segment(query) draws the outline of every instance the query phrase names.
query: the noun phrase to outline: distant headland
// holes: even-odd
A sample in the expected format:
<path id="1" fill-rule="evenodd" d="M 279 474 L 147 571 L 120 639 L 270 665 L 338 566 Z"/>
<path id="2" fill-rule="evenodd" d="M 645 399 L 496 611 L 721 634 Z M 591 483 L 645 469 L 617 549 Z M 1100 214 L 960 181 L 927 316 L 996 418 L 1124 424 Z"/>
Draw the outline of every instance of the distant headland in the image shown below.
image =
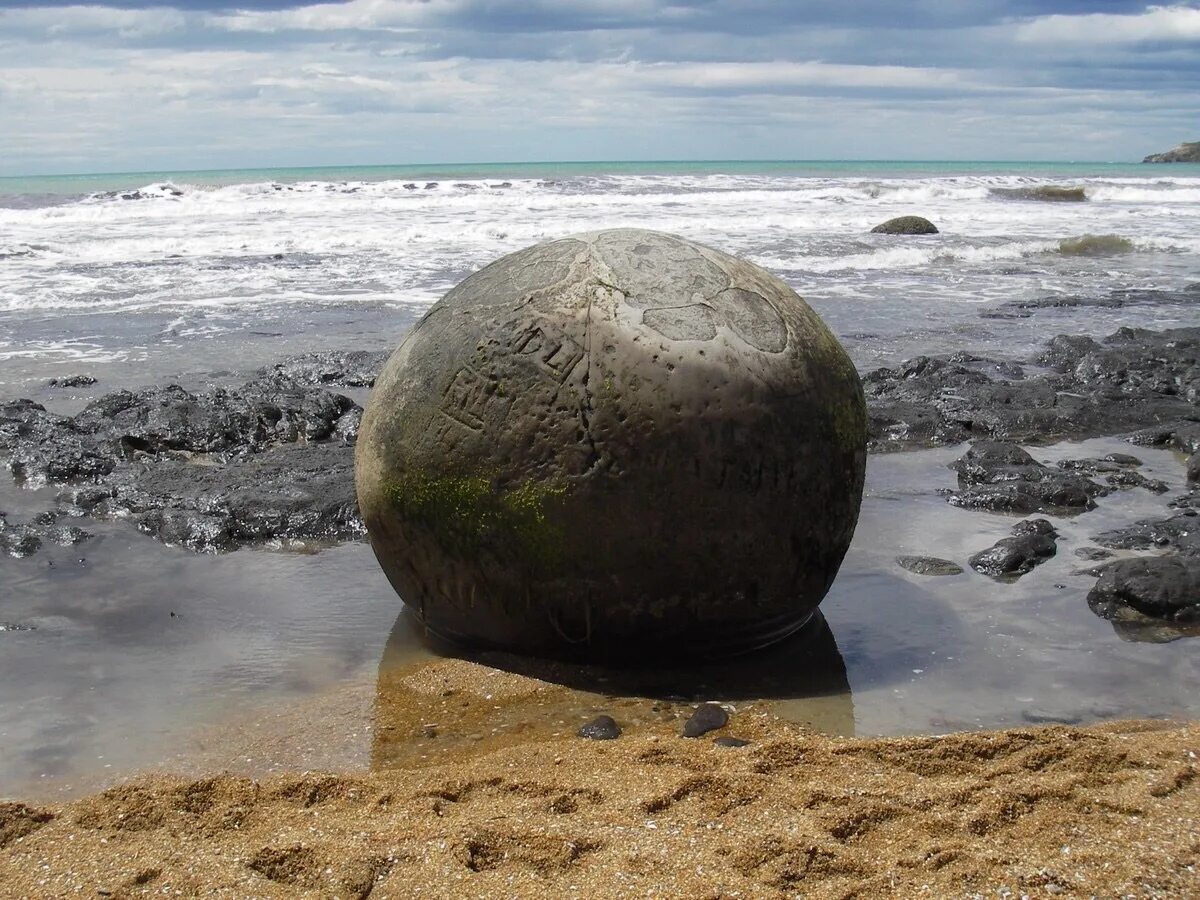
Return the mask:
<path id="1" fill-rule="evenodd" d="M 1200 162 L 1200 141 L 1194 142 L 1185 142 L 1166 152 L 1148 155 L 1143 159 L 1143 163 Z"/>

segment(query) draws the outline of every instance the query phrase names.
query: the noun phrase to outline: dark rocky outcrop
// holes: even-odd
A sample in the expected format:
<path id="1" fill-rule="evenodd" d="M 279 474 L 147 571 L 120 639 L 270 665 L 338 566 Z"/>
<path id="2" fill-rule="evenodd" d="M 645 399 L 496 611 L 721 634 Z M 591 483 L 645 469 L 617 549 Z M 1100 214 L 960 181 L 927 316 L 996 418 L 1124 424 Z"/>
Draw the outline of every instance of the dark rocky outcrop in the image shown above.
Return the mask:
<path id="1" fill-rule="evenodd" d="M 1039 359 L 1027 361 L 1046 370 L 1030 377 L 1000 374 L 999 363 L 961 354 L 947 357 L 918 357 L 895 368 L 877 369 L 863 377 L 868 404 L 870 448 L 877 451 L 952 444 L 978 438 L 1030 443 L 1146 431 L 1134 441 L 1157 446 L 1171 445 L 1191 453 L 1200 450 L 1200 328 L 1183 328 L 1158 332 L 1125 328 L 1102 340 L 1064 335 L 1052 339 Z"/>
<path id="2" fill-rule="evenodd" d="M 56 511 L 48 511 L 35 516 L 31 521 L 24 523 L 10 522 L 5 513 L 0 513 L 0 552 L 19 558 L 32 555 L 48 543 L 64 546 L 73 546 L 86 540 L 92 536 L 83 529 L 75 525 L 59 523 L 63 515 Z"/>
<path id="3" fill-rule="evenodd" d="M 1168 486 L 1160 480 L 1147 478 L 1134 469 L 1141 466 L 1141 461 L 1136 457 L 1129 454 L 1113 453 L 1099 459 L 1091 458 L 1075 460 L 1066 460 L 1059 463 L 1061 469 L 1083 474 L 1093 478 L 1101 477 L 1108 486 L 1115 488 L 1128 488 L 1139 487 L 1161 495 L 1169 490 Z"/>
<path id="4" fill-rule="evenodd" d="M 978 440 L 953 466 L 958 472 L 959 490 L 948 494 L 950 504 L 963 508 L 1020 514 L 1035 512 L 1056 512 L 1062 514 L 1074 514 L 1094 508 L 1094 497 L 1107 493 L 1107 489 L 1079 474 L 1049 467 L 1037 462 L 1028 452 L 1014 443 Z"/>
<path id="5" fill-rule="evenodd" d="M 287 358 L 271 366 L 258 370 L 261 377 L 275 376 L 285 378 L 297 384 L 354 387 L 373 386 L 376 375 L 390 354 L 382 351 L 326 351 L 328 352 L 303 354 Z"/>
<path id="6" fill-rule="evenodd" d="M 1200 633 L 1200 510 L 1187 508 L 1181 512 L 1164 519 L 1142 521 L 1094 536 L 1093 540 L 1102 546 L 1133 551 L 1158 550 L 1163 554 L 1115 560 L 1098 568 L 1099 580 L 1088 596 L 1089 607 L 1098 615 L 1112 621 L 1119 635 L 1128 640 L 1162 642 Z"/>
<path id="7" fill-rule="evenodd" d="M 205 465 L 182 459 L 164 460 L 153 466 L 119 471 L 107 486 L 110 495 L 97 497 L 94 492 L 67 489 L 59 498 L 98 516 L 126 515 L 139 529 L 167 543 L 199 551 L 228 550 L 244 545 L 283 540 L 331 541 L 363 535 L 353 491 L 353 460 L 351 447 L 328 441 L 314 445 L 295 444 L 235 457 L 220 465 Z"/>
<path id="8" fill-rule="evenodd" d="M 1162 153 L 1150 154 L 1143 159 L 1143 163 L 1175 163 L 1179 162 L 1190 163 L 1200 163 L 1200 141 L 1195 142 L 1184 142 L 1172 149 Z"/>
<path id="9" fill-rule="evenodd" d="M 1200 511 L 1189 508 L 1171 516 L 1161 519 L 1147 519 L 1116 529 L 1109 530 L 1093 536 L 1092 540 L 1104 548 L 1126 550 L 1171 550 L 1190 555 L 1200 555 Z"/>
<path id="10" fill-rule="evenodd" d="M 1171 555 L 1117 560 L 1104 566 L 1098 581 L 1088 596 L 1089 608 L 1101 617 L 1131 625 L 1155 625 L 1161 622 L 1187 626 L 1200 625 L 1200 555 Z"/>
<path id="11" fill-rule="evenodd" d="M 939 233 L 935 225 L 926 218 L 910 215 L 897 217 L 886 221 L 872 228 L 871 233 L 895 235 L 927 235 Z"/>
<path id="12" fill-rule="evenodd" d="M 59 501 L 63 511 L 100 517 L 120 515 L 161 540 L 200 551 L 231 549 L 244 544 L 291 539 L 340 539 L 362 534 L 353 493 L 353 450 L 361 409 L 348 398 L 272 372 L 236 388 L 193 393 L 175 385 L 134 392 L 121 391 L 99 398 L 73 417 L 59 416 L 28 400 L 0 405 L 0 454 L 7 455 L 14 479 L 31 485 L 62 484 Z M 31 547 L 36 539 L 63 540 L 59 532 L 22 532 L 6 528 L 8 551 Z"/>
<path id="13" fill-rule="evenodd" d="M 982 314 L 986 318 L 1006 319 L 1011 318 L 1028 318 L 1033 311 L 1048 309 L 1117 309 L 1131 307 L 1164 306 L 1191 306 L 1200 302 L 1200 284 L 1193 284 L 1178 290 L 1152 289 L 1122 289 L 1099 295 L 1060 295 L 1014 301 L 1002 304 Z"/>
<path id="14" fill-rule="evenodd" d="M 980 573 L 999 578 L 1004 577 L 1014 578 L 1021 576 L 1055 555 L 1057 550 L 1056 539 L 1058 534 L 1047 519 L 1034 519 L 1021 522 L 1013 527 L 1011 537 L 1001 539 L 993 546 L 972 556 L 969 561 L 971 566 Z"/>

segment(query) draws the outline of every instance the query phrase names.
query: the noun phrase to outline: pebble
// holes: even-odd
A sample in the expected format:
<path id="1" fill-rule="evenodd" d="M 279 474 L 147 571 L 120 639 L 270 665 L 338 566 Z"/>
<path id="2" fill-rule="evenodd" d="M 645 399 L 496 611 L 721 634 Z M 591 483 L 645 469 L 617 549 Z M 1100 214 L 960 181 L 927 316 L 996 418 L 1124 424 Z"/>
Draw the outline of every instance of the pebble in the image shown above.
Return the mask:
<path id="1" fill-rule="evenodd" d="M 618 738 L 623 731 L 611 716 L 605 715 L 600 715 L 582 726 L 577 732 L 578 736 L 592 740 L 610 740 Z"/>
<path id="2" fill-rule="evenodd" d="M 731 736 L 721 736 L 713 740 L 714 745 L 721 747 L 734 748 L 744 747 L 749 745 L 751 741 Z"/>
<path id="3" fill-rule="evenodd" d="M 681 736 L 692 738 L 698 737 L 708 732 L 722 728 L 728 723 L 729 718 L 727 713 L 720 705 L 713 703 L 705 703 L 698 707 L 684 725 Z"/>

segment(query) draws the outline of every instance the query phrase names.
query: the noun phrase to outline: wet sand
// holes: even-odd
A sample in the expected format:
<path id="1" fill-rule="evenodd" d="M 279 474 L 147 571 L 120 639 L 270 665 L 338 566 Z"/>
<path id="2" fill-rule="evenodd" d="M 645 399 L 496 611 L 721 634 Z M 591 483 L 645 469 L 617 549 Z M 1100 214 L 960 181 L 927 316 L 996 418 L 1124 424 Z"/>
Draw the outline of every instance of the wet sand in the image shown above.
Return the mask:
<path id="1" fill-rule="evenodd" d="M 417 759 L 373 772 L 280 774 L 257 781 L 231 774 L 189 779 L 150 775 L 65 805 L 0 804 L 0 895 L 21 897 L 183 895 L 389 897 L 671 896 L 676 897 L 1079 896 L 1189 896 L 1195 891 L 1200 850 L 1200 733 L 1194 725 L 1126 721 L 1082 728 L 1058 726 L 930 737 L 871 739 L 830 738 L 780 719 L 766 709 L 740 708 L 723 730 L 692 740 L 679 737 L 676 719 L 632 721 L 617 741 L 586 741 L 570 733 L 491 737 L 476 753 L 455 753 L 432 764 Z M 408 703 L 396 710 L 390 728 L 403 733 L 421 727 L 435 743 L 439 728 L 467 726 L 484 708 L 537 705 L 565 687 L 458 659 L 418 666 L 401 677 Z M 732 749 L 712 744 L 712 734 L 744 738 L 750 745 Z"/>

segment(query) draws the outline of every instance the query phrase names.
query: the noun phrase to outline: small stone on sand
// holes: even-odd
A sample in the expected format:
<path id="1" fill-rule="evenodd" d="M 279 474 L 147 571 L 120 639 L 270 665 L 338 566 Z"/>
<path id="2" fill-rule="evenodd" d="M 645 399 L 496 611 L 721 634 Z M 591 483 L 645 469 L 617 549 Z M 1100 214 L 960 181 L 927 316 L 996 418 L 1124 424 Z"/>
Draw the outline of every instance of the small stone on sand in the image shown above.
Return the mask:
<path id="1" fill-rule="evenodd" d="M 682 733 L 683 737 L 693 738 L 698 737 L 708 732 L 722 728 L 728 723 L 729 718 L 727 713 L 720 705 L 713 703 L 706 703 L 699 706 L 685 724 Z"/>
<path id="2" fill-rule="evenodd" d="M 623 731 L 611 716 L 601 715 L 582 726 L 577 733 L 580 737 L 592 740 L 610 740 L 618 738 Z"/>

